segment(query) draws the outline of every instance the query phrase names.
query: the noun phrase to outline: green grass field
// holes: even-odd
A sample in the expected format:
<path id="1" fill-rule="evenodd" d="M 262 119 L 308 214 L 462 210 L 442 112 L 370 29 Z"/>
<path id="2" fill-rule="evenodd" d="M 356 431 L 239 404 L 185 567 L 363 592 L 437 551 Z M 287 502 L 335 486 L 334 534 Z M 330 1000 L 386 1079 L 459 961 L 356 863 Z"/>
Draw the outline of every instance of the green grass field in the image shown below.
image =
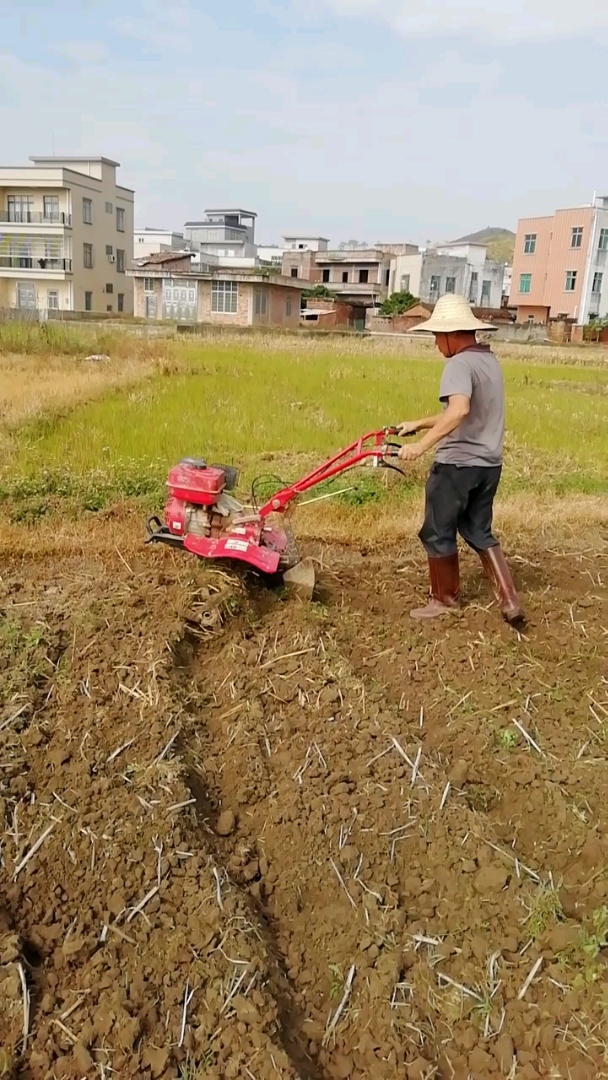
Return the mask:
<path id="1" fill-rule="evenodd" d="M 282 480 L 293 480 L 306 468 L 371 429 L 438 411 L 437 390 L 442 365 L 426 350 L 426 359 L 381 352 L 377 341 L 367 356 L 339 339 L 322 347 L 320 342 L 261 351 L 254 343 L 170 343 L 170 351 L 182 362 L 90 401 L 76 402 L 59 414 L 52 411 L 11 431 L 9 459 L 1 473 L 0 494 L 9 499 L 14 517 L 32 519 L 48 511 L 54 499 L 67 497 L 88 509 L 99 509 L 116 497 L 145 496 L 152 506 L 160 503 L 168 467 L 187 454 L 239 465 L 245 488 L 257 474 L 278 474 Z M 578 493 L 597 494 L 608 490 L 608 367 L 530 363 L 503 361 L 507 395 L 507 435 L 503 493 L 530 491 L 544 495 Z M 368 474 L 345 500 L 359 502 L 384 498 L 384 492 Z M 419 464 L 398 488 L 398 499 L 418 497 L 426 462 Z"/>

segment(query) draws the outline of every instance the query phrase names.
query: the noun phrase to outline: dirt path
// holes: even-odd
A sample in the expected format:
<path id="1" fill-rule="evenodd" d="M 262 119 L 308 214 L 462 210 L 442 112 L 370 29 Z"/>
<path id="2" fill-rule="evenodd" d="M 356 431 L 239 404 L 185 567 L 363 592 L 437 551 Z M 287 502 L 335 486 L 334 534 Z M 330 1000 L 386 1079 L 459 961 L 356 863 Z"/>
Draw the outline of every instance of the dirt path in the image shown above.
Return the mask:
<path id="1" fill-rule="evenodd" d="M 12 560 L 0 582 L 0 854 L 0 1047 L 19 1078 L 146 1077 L 359 1078 L 594 1078 L 607 1074 L 608 841 L 606 799 L 608 727 L 608 556 L 605 547 L 576 554 L 522 552 L 517 568 L 532 620 L 521 638 L 501 624 L 471 562 L 465 562 L 466 611 L 435 628 L 412 626 L 404 615 L 423 580 L 419 559 L 326 552 L 318 601 L 308 606 L 165 552 Z"/>

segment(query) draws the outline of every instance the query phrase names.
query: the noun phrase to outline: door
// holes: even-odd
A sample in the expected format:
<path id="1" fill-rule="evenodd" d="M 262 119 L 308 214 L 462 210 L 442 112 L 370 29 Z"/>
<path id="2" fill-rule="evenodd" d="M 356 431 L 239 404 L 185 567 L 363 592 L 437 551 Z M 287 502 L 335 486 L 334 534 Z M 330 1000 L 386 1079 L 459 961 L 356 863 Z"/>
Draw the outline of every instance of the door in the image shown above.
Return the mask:
<path id="1" fill-rule="evenodd" d="M 17 285 L 17 307 L 20 309 L 36 309 L 36 289 L 34 283 L 24 282 L 19 282 Z"/>
<path id="2" fill-rule="evenodd" d="M 145 318 L 156 318 L 156 297 L 153 295 L 145 295 Z"/>

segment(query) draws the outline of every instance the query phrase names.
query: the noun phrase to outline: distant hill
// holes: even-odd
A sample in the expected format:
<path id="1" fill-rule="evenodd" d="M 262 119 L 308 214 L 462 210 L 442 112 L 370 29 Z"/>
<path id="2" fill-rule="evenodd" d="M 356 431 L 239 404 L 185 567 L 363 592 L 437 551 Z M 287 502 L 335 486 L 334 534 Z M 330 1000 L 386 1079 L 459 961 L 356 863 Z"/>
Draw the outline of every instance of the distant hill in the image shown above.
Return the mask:
<path id="1" fill-rule="evenodd" d="M 487 245 L 488 258 L 509 263 L 513 261 L 516 234 L 509 229 L 488 227 L 478 231 L 459 238 L 456 242 L 482 243 Z"/>

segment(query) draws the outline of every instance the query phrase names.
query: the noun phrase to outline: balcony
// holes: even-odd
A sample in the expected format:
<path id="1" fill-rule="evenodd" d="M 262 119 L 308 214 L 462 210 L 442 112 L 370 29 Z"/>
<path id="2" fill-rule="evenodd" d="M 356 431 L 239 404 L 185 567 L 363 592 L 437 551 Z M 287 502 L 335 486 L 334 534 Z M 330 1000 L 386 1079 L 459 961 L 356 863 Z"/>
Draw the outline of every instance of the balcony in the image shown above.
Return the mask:
<path id="1" fill-rule="evenodd" d="M 2 255 L 0 258 L 0 269 L 33 271 L 43 274 L 54 271 L 67 272 L 72 272 L 72 260 L 64 258 L 36 258 L 20 256 L 10 256 Z"/>
<path id="2" fill-rule="evenodd" d="M 331 292 L 337 294 L 343 294 L 347 293 L 359 295 L 365 295 L 370 294 L 379 295 L 386 292 L 387 288 L 381 284 L 376 282 L 360 282 L 326 281 L 318 282 L 312 282 L 312 288 L 316 285 L 324 285 Z M 310 283 L 302 281 L 302 287 L 309 287 Z"/>
<path id="3" fill-rule="evenodd" d="M 7 224 L 26 224 L 61 225 L 71 227 L 72 222 L 71 215 L 63 212 L 49 213 L 29 211 L 11 210 L 0 211 L 0 223 Z"/>

